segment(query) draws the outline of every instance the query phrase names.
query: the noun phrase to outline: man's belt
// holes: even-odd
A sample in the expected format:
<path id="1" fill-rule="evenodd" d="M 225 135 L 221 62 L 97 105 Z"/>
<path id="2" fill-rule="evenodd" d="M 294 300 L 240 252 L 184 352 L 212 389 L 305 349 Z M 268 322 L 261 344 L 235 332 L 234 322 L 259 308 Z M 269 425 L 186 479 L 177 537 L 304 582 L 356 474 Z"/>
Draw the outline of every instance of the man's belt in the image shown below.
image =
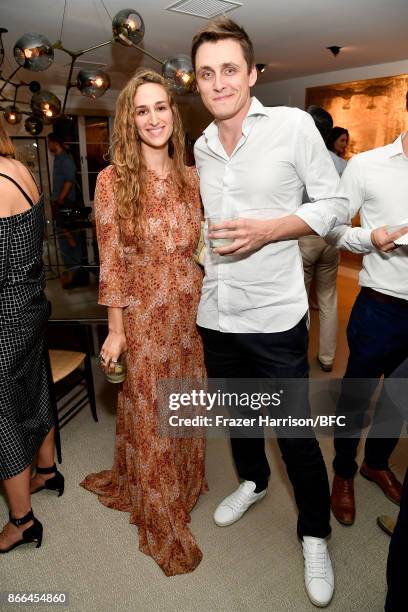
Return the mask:
<path id="1" fill-rule="evenodd" d="M 367 287 L 361 287 L 361 293 L 374 300 L 381 303 L 388 304 L 392 304 L 404 307 L 408 309 L 408 300 L 406 299 L 400 298 L 379 292 L 371 288 Z"/>

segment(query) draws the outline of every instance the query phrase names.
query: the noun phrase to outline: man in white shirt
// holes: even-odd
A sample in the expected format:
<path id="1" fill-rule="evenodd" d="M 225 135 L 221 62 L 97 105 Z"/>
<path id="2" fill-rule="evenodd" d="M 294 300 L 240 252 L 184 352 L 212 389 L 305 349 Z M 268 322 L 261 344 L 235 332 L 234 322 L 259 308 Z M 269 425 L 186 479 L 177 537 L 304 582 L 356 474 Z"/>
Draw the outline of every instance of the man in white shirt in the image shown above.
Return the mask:
<path id="1" fill-rule="evenodd" d="M 314 232 L 325 235 L 339 223 L 349 223 L 348 200 L 338 192 L 338 176 L 328 152 L 310 116 L 299 109 L 285 108 L 266 108 L 255 98 L 250 98 L 250 88 L 256 81 L 253 46 L 245 31 L 230 20 L 224 18 L 207 24 L 193 39 L 192 59 L 202 100 L 215 119 L 195 145 L 195 157 L 206 218 L 237 215 L 237 219 L 222 222 L 208 238 L 233 238 L 232 244 L 215 249 L 206 257 L 204 282 L 197 320 L 203 340 L 207 370 L 210 378 L 279 378 L 308 379 L 307 347 L 307 299 L 297 238 Z M 333 596 L 334 581 L 326 540 L 330 532 L 329 488 L 326 469 L 318 443 L 311 429 L 304 438 L 280 437 L 278 441 L 294 490 L 298 511 L 298 534 L 301 539 L 305 561 L 305 582 L 308 595 L 312 602 L 320 606 L 327 605 Z M 263 438 L 231 438 L 233 456 L 242 484 L 219 505 L 213 517 L 219 526 L 229 525 L 240 519 L 248 507 L 265 497 L 269 473 Z M 309 410 L 306 385 L 289 408 L 292 413 L 307 415 Z M 383 248 L 388 248 L 390 238 L 385 230 L 377 237 Z M 311 201 L 299 208 L 305 186 Z"/>
<path id="2" fill-rule="evenodd" d="M 349 416 L 347 434 L 338 430 L 335 439 L 336 454 L 333 464 L 335 474 L 331 499 L 332 512 L 342 524 L 351 525 L 355 520 L 354 476 L 357 471 L 356 455 L 365 413 L 381 376 L 389 377 L 402 362 L 408 358 L 408 246 L 402 246 L 388 253 L 379 252 L 374 249 L 371 239 L 372 229 L 381 225 L 394 226 L 403 224 L 408 217 L 408 136 L 402 134 L 392 144 L 359 154 L 350 160 L 341 180 L 341 189 L 349 196 L 351 217 L 360 212 L 361 228 L 337 227 L 326 237 L 338 247 L 365 254 L 359 280 L 361 291 L 352 309 L 347 331 L 350 354 L 336 413 Z M 397 410 L 380 399 L 377 403 L 372 426 L 366 440 L 364 461 L 359 472 L 366 478 L 378 484 L 390 500 L 399 505 L 401 494 L 401 485 L 389 467 L 389 458 L 398 441 L 402 425 L 402 418 Z"/>

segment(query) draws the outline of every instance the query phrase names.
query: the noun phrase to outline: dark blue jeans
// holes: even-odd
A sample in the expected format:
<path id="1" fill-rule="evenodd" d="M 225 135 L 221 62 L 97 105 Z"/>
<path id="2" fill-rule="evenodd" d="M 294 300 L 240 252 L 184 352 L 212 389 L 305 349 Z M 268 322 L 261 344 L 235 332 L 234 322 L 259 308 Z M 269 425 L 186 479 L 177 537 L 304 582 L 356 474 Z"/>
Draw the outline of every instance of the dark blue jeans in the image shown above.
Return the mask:
<path id="1" fill-rule="evenodd" d="M 209 378 L 307 379 L 309 369 L 307 355 L 308 333 L 305 316 L 296 326 L 287 331 L 274 333 L 224 333 L 199 327 L 203 341 L 206 367 Z M 319 445 L 312 430 L 305 432 L 307 437 L 291 438 L 287 436 L 281 438 L 277 432 L 279 446 L 293 489 L 299 513 L 297 531 L 301 539 L 304 535 L 325 538 L 330 532 L 329 486 L 326 468 Z M 258 492 L 267 487 L 270 470 L 265 451 L 264 437 L 231 437 L 232 454 L 238 474 L 241 479 L 254 481 Z M 309 416 L 308 390 L 306 385 L 300 385 L 300 393 L 296 391 L 287 408 L 288 412 L 305 417 Z M 261 430 L 259 435 L 264 436 Z"/>
<path id="2" fill-rule="evenodd" d="M 381 376 L 389 377 L 408 356 L 408 308 L 403 304 L 379 302 L 361 291 L 352 309 L 347 331 L 347 335 L 350 354 L 336 413 L 347 417 L 349 437 L 345 437 L 344 428 L 335 432 L 335 455 L 333 466 L 336 473 L 343 478 L 352 478 L 358 469 L 355 459 L 366 412 Z M 404 419 L 394 404 L 386 401 L 383 390 L 376 405 L 372 425 L 367 437 L 365 447 L 365 461 L 370 468 L 380 470 L 388 469 L 388 460 L 398 441 Z M 359 379 L 357 384 L 351 379 Z"/>

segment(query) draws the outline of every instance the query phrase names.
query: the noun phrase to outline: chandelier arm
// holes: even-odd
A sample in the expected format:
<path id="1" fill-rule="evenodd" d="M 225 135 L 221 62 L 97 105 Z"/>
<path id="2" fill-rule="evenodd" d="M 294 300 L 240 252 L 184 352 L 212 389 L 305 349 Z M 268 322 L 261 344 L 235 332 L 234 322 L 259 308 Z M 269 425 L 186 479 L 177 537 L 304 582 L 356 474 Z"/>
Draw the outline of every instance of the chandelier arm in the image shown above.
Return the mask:
<path id="1" fill-rule="evenodd" d="M 11 84 L 14 85 L 11 83 L 11 79 L 15 76 L 15 74 L 23 67 L 19 65 L 13 73 L 6 79 L 3 80 L 5 81 L 4 83 L 0 89 L 0 96 L 7 84 Z"/>
<path id="2" fill-rule="evenodd" d="M 65 111 L 66 104 L 70 88 L 74 85 L 71 82 L 72 75 L 73 73 L 74 65 L 76 61 L 79 56 L 78 55 L 69 53 L 71 56 L 71 63 L 69 72 L 66 83 L 66 87 L 64 99 L 62 108 L 61 113 L 63 115 Z"/>
<path id="3" fill-rule="evenodd" d="M 1 96 L 0 101 L 0 103 L 7 102 L 12 102 L 14 101 L 13 98 L 9 98 L 4 96 Z M 22 100 L 16 100 L 16 101 L 19 105 L 23 104 L 29 106 L 30 106 L 30 103 Z M 26 114 L 30 114 L 32 113 L 28 113 Z"/>
<path id="4" fill-rule="evenodd" d="M 162 65 L 164 65 L 165 62 L 162 60 L 156 57 L 147 51 L 132 43 L 133 46 L 141 52 L 146 55 L 153 59 L 155 61 L 161 64 Z"/>
<path id="5" fill-rule="evenodd" d="M 122 34 L 119 34 L 119 38 L 128 46 L 131 46 L 135 48 L 142 53 L 148 56 L 154 60 L 162 65 L 166 62 L 156 57 L 147 51 L 143 49 L 137 45 L 126 36 Z"/>
<path id="6" fill-rule="evenodd" d="M 93 46 L 83 50 L 73 51 L 68 49 L 64 47 L 62 41 L 58 40 L 52 44 L 52 47 L 57 50 L 61 50 L 67 54 L 72 58 L 77 58 L 86 53 L 97 49 L 112 43 L 114 39 L 109 40 L 104 42 Z"/>
<path id="7" fill-rule="evenodd" d="M 111 39 L 109 40 L 104 42 L 97 45 L 95 45 L 91 47 L 77 52 L 77 56 L 82 55 L 86 53 L 100 48 L 107 45 L 112 44 L 112 43 L 114 40 L 115 39 Z"/>
<path id="8" fill-rule="evenodd" d="M 13 103 L 13 107 L 15 107 L 16 103 L 17 96 L 18 90 L 21 85 L 17 84 L 16 86 L 15 84 L 15 90 Z"/>

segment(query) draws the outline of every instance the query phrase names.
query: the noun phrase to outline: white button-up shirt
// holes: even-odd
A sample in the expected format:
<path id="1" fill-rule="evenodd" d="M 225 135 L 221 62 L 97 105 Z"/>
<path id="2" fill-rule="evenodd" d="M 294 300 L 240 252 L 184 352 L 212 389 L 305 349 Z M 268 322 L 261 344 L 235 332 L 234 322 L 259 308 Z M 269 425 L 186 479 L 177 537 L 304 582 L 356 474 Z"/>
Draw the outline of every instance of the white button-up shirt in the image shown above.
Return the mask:
<path id="1" fill-rule="evenodd" d="M 226 154 L 218 135 L 218 127 L 214 121 L 195 144 L 195 157 L 206 218 L 236 215 L 242 218 L 271 219 L 296 213 L 320 235 L 324 235 L 338 223 L 349 223 L 347 198 L 336 197 L 339 178 L 325 145 L 310 116 L 299 109 L 283 107 L 267 108 L 253 97 L 248 114 L 242 125 L 242 136 L 230 157 Z M 302 262 L 296 239 L 266 245 L 257 251 L 245 256 L 221 256 L 211 253 L 208 247 L 205 263 L 205 275 L 197 321 L 200 326 L 224 332 L 243 333 L 260 333 L 286 331 L 296 325 L 309 308 L 304 284 Z M 305 185 L 312 202 L 303 205 L 299 211 Z"/>
<path id="2" fill-rule="evenodd" d="M 340 186 L 349 199 L 350 213 L 351 218 L 359 211 L 361 227 L 352 227 L 337 226 L 327 237 L 329 242 L 339 247 L 358 253 L 367 253 L 363 259 L 363 267 L 360 273 L 359 285 L 370 287 L 380 292 L 408 300 L 408 247 L 402 246 L 389 253 L 379 252 L 372 246 L 371 233 L 373 229 L 386 225 L 398 225 L 408 220 L 408 159 L 404 154 L 402 144 L 402 134 L 393 143 L 356 155 L 349 162 L 342 176 Z"/>

